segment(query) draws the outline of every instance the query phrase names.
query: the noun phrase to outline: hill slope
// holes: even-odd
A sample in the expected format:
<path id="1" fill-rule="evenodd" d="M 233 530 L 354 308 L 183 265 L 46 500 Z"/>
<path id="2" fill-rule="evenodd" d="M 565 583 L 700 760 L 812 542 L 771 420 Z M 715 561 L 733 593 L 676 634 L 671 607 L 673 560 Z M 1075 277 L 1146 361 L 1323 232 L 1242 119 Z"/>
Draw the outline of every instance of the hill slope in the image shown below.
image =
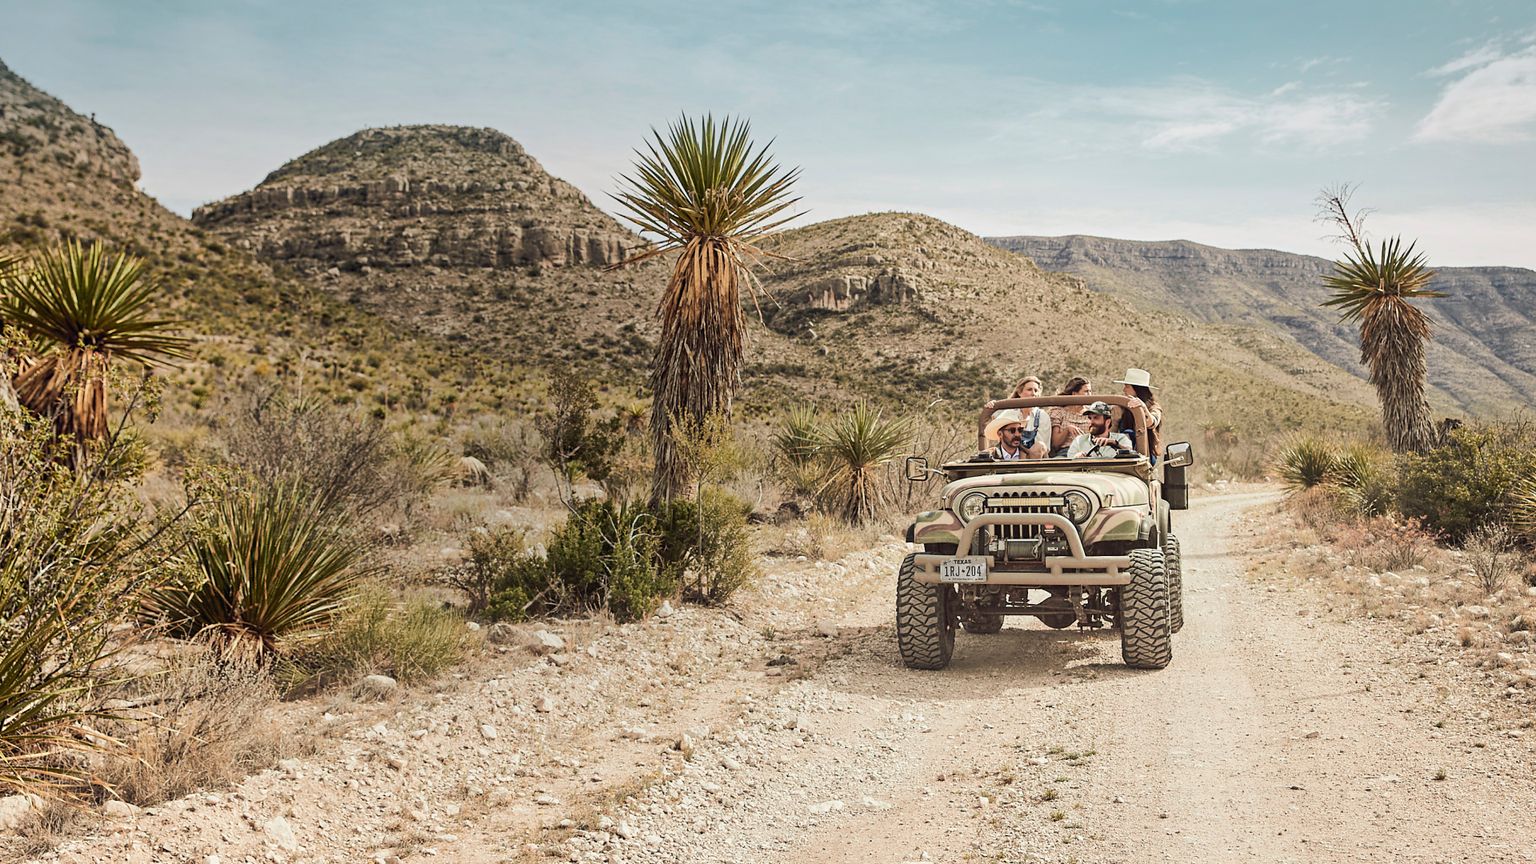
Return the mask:
<path id="1" fill-rule="evenodd" d="M 337 399 L 384 407 L 441 411 L 466 403 L 499 399 L 514 381 L 497 361 L 471 357 L 462 347 L 438 340 L 412 338 L 300 281 L 276 272 L 267 263 L 200 230 L 136 188 L 140 168 L 130 149 L 112 131 L 30 84 L 0 62 L 0 250 L 27 251 L 68 238 L 102 241 L 147 259 L 148 275 L 165 289 L 163 307 L 184 321 L 184 329 L 200 343 L 194 355 L 175 376 L 170 393 L 173 416 L 197 411 L 248 378 L 302 377 L 308 389 Z"/>
<path id="2" fill-rule="evenodd" d="M 1269 327 L 1289 335 L 1315 355 L 1361 376 L 1356 330 L 1339 324 L 1335 313 L 1318 305 L 1328 296 L 1321 281 L 1333 266 L 1326 259 L 1270 250 L 1225 250 L 1184 241 L 1144 242 L 1081 236 L 1053 237 L 991 237 L 988 242 L 1030 257 L 1047 269 L 1079 274 L 1090 287 L 1124 297 L 1140 306 L 1176 310 L 1195 319 L 1215 323 Z M 1451 296 L 1425 302 L 1437 328 L 1429 356 L 1432 400 L 1443 407 L 1480 413 L 1504 411 L 1536 386 L 1536 272 L 1517 268 L 1441 268 L 1433 285 Z"/>

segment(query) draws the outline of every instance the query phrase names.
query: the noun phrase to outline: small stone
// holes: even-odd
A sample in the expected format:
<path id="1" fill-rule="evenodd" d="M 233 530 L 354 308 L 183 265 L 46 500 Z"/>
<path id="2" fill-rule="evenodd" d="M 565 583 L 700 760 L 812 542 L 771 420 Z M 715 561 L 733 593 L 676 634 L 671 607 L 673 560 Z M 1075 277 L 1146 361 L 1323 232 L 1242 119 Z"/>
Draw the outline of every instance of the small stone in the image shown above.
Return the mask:
<path id="1" fill-rule="evenodd" d="M 552 795 L 546 793 L 542 793 L 535 796 L 534 802 L 541 806 L 557 806 L 562 803 L 560 799 Z"/>
<path id="2" fill-rule="evenodd" d="M 522 641 L 525 635 L 517 627 L 505 622 L 496 622 L 490 626 L 487 632 L 487 640 L 493 644 L 509 644 Z"/>
<path id="3" fill-rule="evenodd" d="M 1317 730 L 1311 730 L 1306 733 L 1303 737 L 1306 739 L 1318 739 L 1320 736 L 1320 732 Z"/>
<path id="4" fill-rule="evenodd" d="M 279 848 L 288 851 L 295 851 L 300 847 L 292 828 L 284 817 L 280 815 L 268 821 L 263 826 L 263 830 L 270 841 Z"/>
<path id="5" fill-rule="evenodd" d="M 363 699 L 382 700 L 392 695 L 396 690 L 398 685 L 394 678 L 380 674 L 371 674 L 361 679 L 354 688 L 354 692 L 357 697 Z"/>
<path id="6" fill-rule="evenodd" d="M 0 831 L 8 831 L 16 829 L 25 822 L 32 810 L 41 807 L 41 800 L 37 795 L 20 794 L 0 797 Z"/>
<path id="7" fill-rule="evenodd" d="M 391 754 L 386 757 L 386 763 L 393 769 L 397 771 L 403 771 L 409 762 L 402 756 L 398 754 Z"/>
<path id="8" fill-rule="evenodd" d="M 478 632 L 481 628 L 479 622 L 469 621 L 466 624 L 466 629 L 471 632 Z"/>
<path id="9" fill-rule="evenodd" d="M 687 733 L 684 733 L 679 736 L 673 747 L 682 754 L 685 759 L 691 760 L 695 751 L 696 743 L 693 737 Z"/>
<path id="10" fill-rule="evenodd" d="M 127 802 L 113 799 L 106 802 L 102 805 L 102 814 L 108 818 L 121 820 L 131 818 L 139 812 L 139 808 Z"/>
<path id="11" fill-rule="evenodd" d="M 887 802 L 867 796 L 863 796 L 860 801 L 861 805 L 869 809 L 876 810 L 890 810 L 893 805 Z"/>
<path id="12" fill-rule="evenodd" d="M 550 713 L 554 711 L 555 704 L 552 698 L 546 695 L 540 698 L 535 705 L 535 710 L 540 713 Z"/>
<path id="13" fill-rule="evenodd" d="M 495 740 L 497 737 L 497 731 L 494 725 L 487 723 L 480 725 L 480 732 L 483 738 L 487 740 Z"/>
<path id="14" fill-rule="evenodd" d="M 1465 611 L 1469 617 L 1476 619 L 1486 619 L 1490 617 L 1491 613 L 1488 607 L 1479 605 L 1472 605 L 1465 607 Z"/>
<path id="15" fill-rule="evenodd" d="M 672 617 L 676 612 L 668 600 L 664 600 L 660 607 L 656 610 L 656 618 L 665 619 Z"/>
<path id="16" fill-rule="evenodd" d="M 626 821 L 620 820 L 613 829 L 613 833 L 626 840 L 633 839 L 637 833 L 635 829 Z"/>
<path id="17" fill-rule="evenodd" d="M 535 653 L 544 654 L 564 650 L 566 646 L 565 640 L 558 635 L 545 630 L 539 630 L 534 633 L 531 648 Z"/>
<path id="18" fill-rule="evenodd" d="M 844 802 L 838 799 L 831 800 L 809 805 L 806 810 L 813 814 L 825 814 L 844 809 Z"/>
<path id="19" fill-rule="evenodd" d="M 786 654 L 780 654 L 777 657 L 767 660 L 767 666 L 772 667 L 779 667 L 793 665 L 798 665 L 798 661 Z"/>
<path id="20" fill-rule="evenodd" d="M 840 629 L 837 625 L 829 622 L 822 622 L 817 625 L 817 631 L 820 636 L 824 638 L 834 639 L 838 637 Z"/>

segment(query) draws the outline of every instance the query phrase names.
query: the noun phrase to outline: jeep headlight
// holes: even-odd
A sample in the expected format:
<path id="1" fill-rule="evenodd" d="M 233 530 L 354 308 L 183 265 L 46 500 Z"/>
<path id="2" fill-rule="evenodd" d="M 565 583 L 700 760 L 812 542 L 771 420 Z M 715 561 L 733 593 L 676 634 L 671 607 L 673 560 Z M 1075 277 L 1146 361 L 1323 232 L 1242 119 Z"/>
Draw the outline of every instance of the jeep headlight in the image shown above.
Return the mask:
<path id="1" fill-rule="evenodd" d="M 1081 524 L 1087 520 L 1092 513 L 1093 507 L 1091 499 L 1084 492 L 1073 490 L 1067 492 L 1063 495 L 1066 513 L 1074 523 Z"/>
<path id="2" fill-rule="evenodd" d="M 962 522 L 968 522 L 984 512 L 987 501 L 987 494 L 980 492 L 973 492 L 963 497 L 960 501 L 957 512 Z"/>

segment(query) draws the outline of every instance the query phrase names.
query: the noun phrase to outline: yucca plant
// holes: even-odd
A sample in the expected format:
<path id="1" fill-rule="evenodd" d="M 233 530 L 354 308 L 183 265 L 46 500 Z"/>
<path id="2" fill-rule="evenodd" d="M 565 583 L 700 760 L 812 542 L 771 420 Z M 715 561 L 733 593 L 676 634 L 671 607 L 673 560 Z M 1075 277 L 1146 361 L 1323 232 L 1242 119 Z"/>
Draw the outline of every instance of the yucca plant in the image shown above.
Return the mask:
<path id="1" fill-rule="evenodd" d="M 1286 490 L 1293 494 L 1321 485 L 1330 479 L 1336 464 L 1336 455 L 1325 441 L 1311 436 L 1292 439 L 1284 444 L 1276 458 L 1275 468 Z"/>
<path id="2" fill-rule="evenodd" d="M 911 437 L 911 423 L 903 418 L 886 418 L 881 411 L 865 402 L 859 402 L 847 413 L 834 418 L 825 426 L 821 443 L 817 450 L 824 471 L 819 494 L 828 500 L 838 515 L 851 524 L 868 524 L 877 518 L 885 502 L 886 492 L 883 473 L 886 466 L 906 449 Z"/>
<path id="3" fill-rule="evenodd" d="M 623 214 L 643 232 L 656 238 L 623 263 L 631 264 L 673 251 L 678 253 L 658 310 L 662 325 L 651 374 L 653 401 L 651 416 L 654 464 L 652 499 L 659 502 L 687 489 L 686 468 L 678 456 L 671 431 L 671 419 L 683 415 L 701 419 L 715 412 L 729 414 L 743 356 L 746 322 L 742 304 L 743 288 L 752 291 L 749 261 L 764 254 L 757 243 L 798 214 L 785 215 L 798 199 L 790 196 L 799 169 L 784 170 L 769 154 L 766 146 L 754 147 L 748 121 L 706 117 L 700 123 L 686 117 L 671 125 L 665 135 L 654 130 L 645 152 L 637 151 L 634 175 L 621 177 L 621 190 L 614 196 Z"/>
<path id="4" fill-rule="evenodd" d="M 811 497 L 821 485 L 822 466 L 818 458 L 824 439 L 821 423 L 814 410 L 804 405 L 793 409 L 781 419 L 771 438 L 773 453 L 773 466 L 780 479 L 794 495 Z"/>
<path id="5" fill-rule="evenodd" d="M 1333 295 L 1321 305 L 1339 309 L 1342 322 L 1360 326 L 1361 363 L 1366 366 L 1382 407 L 1384 430 L 1390 447 L 1397 452 L 1422 452 L 1432 446 L 1435 436 L 1429 406 L 1424 396 L 1426 375 L 1426 346 L 1432 335 L 1430 320 L 1424 312 L 1412 304 L 1414 300 L 1447 296 L 1427 287 L 1435 274 L 1427 265 L 1424 254 L 1415 251 L 1415 243 L 1404 244 L 1400 237 L 1382 241 L 1374 251 L 1362 234 L 1363 213 L 1349 214 L 1350 188 L 1340 187 L 1321 196 L 1322 218 L 1335 224 L 1349 248 L 1324 280 Z"/>
<path id="6" fill-rule="evenodd" d="M 1333 463 L 1328 472 L 1327 480 L 1337 487 L 1348 510 L 1358 517 L 1371 517 L 1385 515 L 1392 507 L 1396 492 L 1390 455 L 1361 442 L 1355 442 L 1332 456 Z"/>
<path id="7" fill-rule="evenodd" d="M 227 655 L 267 660 L 320 636 L 342 610 L 355 587 L 374 570 L 366 562 L 366 544 L 356 536 L 349 536 L 334 514 L 321 507 L 302 485 L 288 483 L 230 492 L 195 529 L 186 549 L 186 571 L 174 582 L 152 593 L 145 605 L 145 616 L 164 625 L 172 636 L 210 641 Z"/>
<path id="8" fill-rule="evenodd" d="M 11 271 L 0 288 L 0 320 L 49 346 L 49 352 L 19 372 L 14 383 L 19 402 L 38 414 L 53 417 L 57 434 L 71 436 L 78 442 L 103 440 L 108 434 L 106 371 L 115 359 L 150 364 L 185 357 L 190 341 L 170 332 L 176 322 L 153 317 L 148 308 L 160 293 L 157 285 L 144 280 L 142 260 L 128 255 L 109 256 L 101 245 L 73 241 L 38 254 L 23 267 Z"/>

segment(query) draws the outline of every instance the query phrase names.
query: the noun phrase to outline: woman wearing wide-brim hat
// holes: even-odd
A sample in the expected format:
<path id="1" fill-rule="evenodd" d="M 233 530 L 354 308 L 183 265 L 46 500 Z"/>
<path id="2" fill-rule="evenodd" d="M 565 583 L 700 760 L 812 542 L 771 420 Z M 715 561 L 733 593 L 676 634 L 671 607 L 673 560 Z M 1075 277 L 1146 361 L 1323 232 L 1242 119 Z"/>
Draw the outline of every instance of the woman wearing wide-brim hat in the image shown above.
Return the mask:
<path id="1" fill-rule="evenodd" d="M 1123 385 L 1123 394 L 1130 398 L 1129 407 L 1142 407 L 1148 422 L 1148 442 L 1154 463 L 1161 452 L 1161 437 L 1160 428 L 1163 414 L 1151 385 L 1150 372 L 1137 368 L 1128 368 L 1123 379 L 1116 379 L 1114 383 Z M 1121 411 L 1116 427 L 1123 431 L 1130 431 L 1134 437 L 1135 424 L 1129 411 Z"/>

